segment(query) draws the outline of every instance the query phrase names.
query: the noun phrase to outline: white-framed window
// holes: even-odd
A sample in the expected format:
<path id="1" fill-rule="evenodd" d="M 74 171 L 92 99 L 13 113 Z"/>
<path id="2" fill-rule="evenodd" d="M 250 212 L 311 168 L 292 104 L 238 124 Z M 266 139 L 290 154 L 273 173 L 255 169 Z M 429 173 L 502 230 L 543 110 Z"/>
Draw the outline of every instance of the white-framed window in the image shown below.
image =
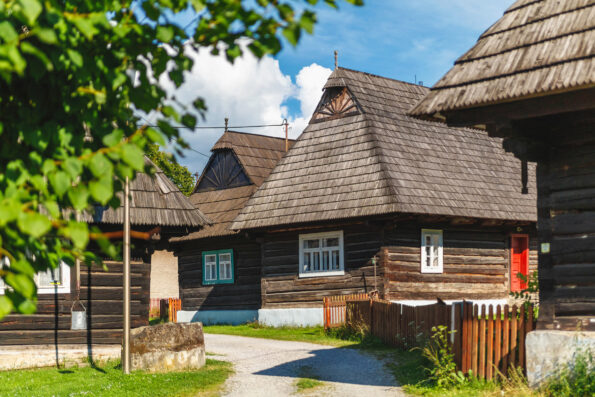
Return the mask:
<path id="1" fill-rule="evenodd" d="M 307 234 L 300 234 L 299 239 L 299 277 L 305 277 L 344 275 L 343 231 L 334 231 L 330 232 Z"/>
<path id="2" fill-rule="evenodd" d="M 70 293 L 70 268 L 66 263 L 61 261 L 59 266 L 54 269 L 49 269 L 43 272 L 38 273 L 34 276 L 34 280 L 37 286 L 37 293 L 40 294 L 66 293 Z M 10 266 L 10 260 L 4 256 L 0 265 L 6 267 Z M 6 287 L 2 279 L 0 279 L 0 294 L 3 294 Z"/>
<path id="3" fill-rule="evenodd" d="M 443 230 L 422 229 L 421 234 L 421 273 L 443 273 Z"/>

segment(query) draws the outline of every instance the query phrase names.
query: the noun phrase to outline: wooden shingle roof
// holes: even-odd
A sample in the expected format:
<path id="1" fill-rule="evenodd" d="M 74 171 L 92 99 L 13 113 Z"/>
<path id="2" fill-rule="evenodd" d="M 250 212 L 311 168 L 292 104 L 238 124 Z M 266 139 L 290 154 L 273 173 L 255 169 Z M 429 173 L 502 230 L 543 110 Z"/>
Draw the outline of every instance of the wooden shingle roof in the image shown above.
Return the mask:
<path id="1" fill-rule="evenodd" d="M 194 207 L 190 201 L 166 175 L 155 164 L 145 157 L 145 162 L 155 167 L 156 173 L 152 176 L 140 172 L 130 184 L 131 197 L 130 206 L 130 220 L 132 225 L 162 226 L 177 227 L 188 227 L 196 229 L 207 225 L 212 222 L 199 210 Z M 89 223 L 112 224 L 122 224 L 124 212 L 123 201 L 123 194 L 118 194 L 122 205 L 115 209 L 108 207 L 104 209 L 97 207 L 94 214 L 83 213 L 83 220 Z"/>
<path id="2" fill-rule="evenodd" d="M 312 121 L 290 150 L 244 207 L 232 225 L 232 229 L 246 229 L 392 213 L 432 214 L 510 220 L 534 221 L 536 217 L 535 170 L 531 164 L 529 179 L 529 194 L 521 194 L 521 162 L 503 150 L 501 139 L 488 137 L 484 131 L 448 127 L 440 123 L 412 118 L 406 114 L 429 90 L 424 87 L 338 67 L 330 76 L 326 87 L 346 86 L 361 110 L 359 114 L 321 121 Z"/>
<path id="3" fill-rule="evenodd" d="M 196 192 L 191 195 L 190 200 L 193 205 L 204 213 L 212 220 L 212 224 L 199 231 L 195 232 L 183 237 L 172 239 L 172 241 L 184 241 L 210 237 L 223 236 L 238 233 L 229 228 L 233 220 L 238 214 L 250 197 L 263 182 L 278 162 L 285 154 L 285 140 L 281 138 L 231 131 L 227 131 L 215 144 L 212 149 L 213 154 L 218 150 L 228 149 L 233 151 L 252 183 L 250 185 L 217 190 Z M 288 140 L 289 148 L 296 141 Z"/>
<path id="4" fill-rule="evenodd" d="M 503 17 L 481 35 L 474 47 L 456 61 L 454 67 L 434 86 L 429 94 L 410 113 L 419 117 L 440 117 L 441 113 L 451 111 L 586 89 L 595 88 L 595 0 L 517 0 L 505 13 Z"/>

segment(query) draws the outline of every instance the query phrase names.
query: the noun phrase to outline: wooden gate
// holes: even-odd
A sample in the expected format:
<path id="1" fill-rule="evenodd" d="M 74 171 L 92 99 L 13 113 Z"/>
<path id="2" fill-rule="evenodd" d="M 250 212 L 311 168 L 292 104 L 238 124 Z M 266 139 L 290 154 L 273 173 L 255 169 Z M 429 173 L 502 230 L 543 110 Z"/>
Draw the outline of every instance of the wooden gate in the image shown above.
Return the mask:
<path id="1" fill-rule="evenodd" d="M 361 294 L 356 294 L 333 296 L 323 298 L 323 305 L 324 325 L 325 329 L 337 327 L 344 325 L 346 321 L 346 302 L 356 300 L 369 300 L 369 295 L 366 293 L 359 293 Z"/>

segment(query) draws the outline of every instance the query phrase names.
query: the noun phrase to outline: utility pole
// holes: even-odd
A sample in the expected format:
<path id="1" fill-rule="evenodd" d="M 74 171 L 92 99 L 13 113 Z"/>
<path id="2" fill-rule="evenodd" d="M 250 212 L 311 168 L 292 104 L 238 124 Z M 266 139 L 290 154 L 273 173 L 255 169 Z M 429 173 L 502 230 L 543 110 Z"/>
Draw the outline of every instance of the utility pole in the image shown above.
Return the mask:
<path id="1" fill-rule="evenodd" d="M 130 192 L 129 179 L 127 176 L 125 180 L 124 201 L 124 250 L 123 257 L 124 261 L 123 278 L 123 291 L 124 295 L 123 304 L 123 341 L 122 364 L 122 370 L 124 374 L 130 374 L 130 202 L 129 198 Z"/>

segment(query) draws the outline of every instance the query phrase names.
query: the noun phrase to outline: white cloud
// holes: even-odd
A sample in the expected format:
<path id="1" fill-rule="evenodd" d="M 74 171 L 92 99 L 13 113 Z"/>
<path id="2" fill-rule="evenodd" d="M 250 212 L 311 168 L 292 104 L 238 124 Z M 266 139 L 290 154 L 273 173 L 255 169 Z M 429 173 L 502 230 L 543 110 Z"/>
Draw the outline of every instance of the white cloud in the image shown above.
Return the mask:
<path id="1" fill-rule="evenodd" d="M 206 120 L 199 125 L 208 126 L 223 126 L 225 117 L 229 117 L 230 126 L 270 124 L 280 124 L 286 118 L 290 121 L 290 138 L 296 138 L 305 127 L 321 95 L 323 86 L 332 70 L 313 64 L 302 68 L 296 77 L 296 84 L 292 83 L 292 78 L 281 71 L 278 61 L 271 57 L 265 57 L 259 60 L 248 52 L 231 64 L 222 56 L 213 56 L 205 48 L 197 52 L 188 47 L 186 52 L 195 61 L 191 73 L 187 73 L 184 84 L 177 89 L 166 77 L 161 79 L 160 84 L 182 104 L 190 104 L 199 96 L 205 100 L 207 107 Z M 194 132 L 184 131 L 182 135 L 192 148 L 206 154 L 223 132 L 223 129 L 200 129 Z M 206 163 L 207 158 L 193 151 L 185 151 L 186 157 L 178 160 L 193 172 L 200 172 Z M 269 127 L 258 129 L 240 128 L 237 130 L 281 137 L 285 135 L 282 127 Z M 296 114 L 290 114 L 284 102 L 293 97 L 299 102 L 300 112 Z"/>

